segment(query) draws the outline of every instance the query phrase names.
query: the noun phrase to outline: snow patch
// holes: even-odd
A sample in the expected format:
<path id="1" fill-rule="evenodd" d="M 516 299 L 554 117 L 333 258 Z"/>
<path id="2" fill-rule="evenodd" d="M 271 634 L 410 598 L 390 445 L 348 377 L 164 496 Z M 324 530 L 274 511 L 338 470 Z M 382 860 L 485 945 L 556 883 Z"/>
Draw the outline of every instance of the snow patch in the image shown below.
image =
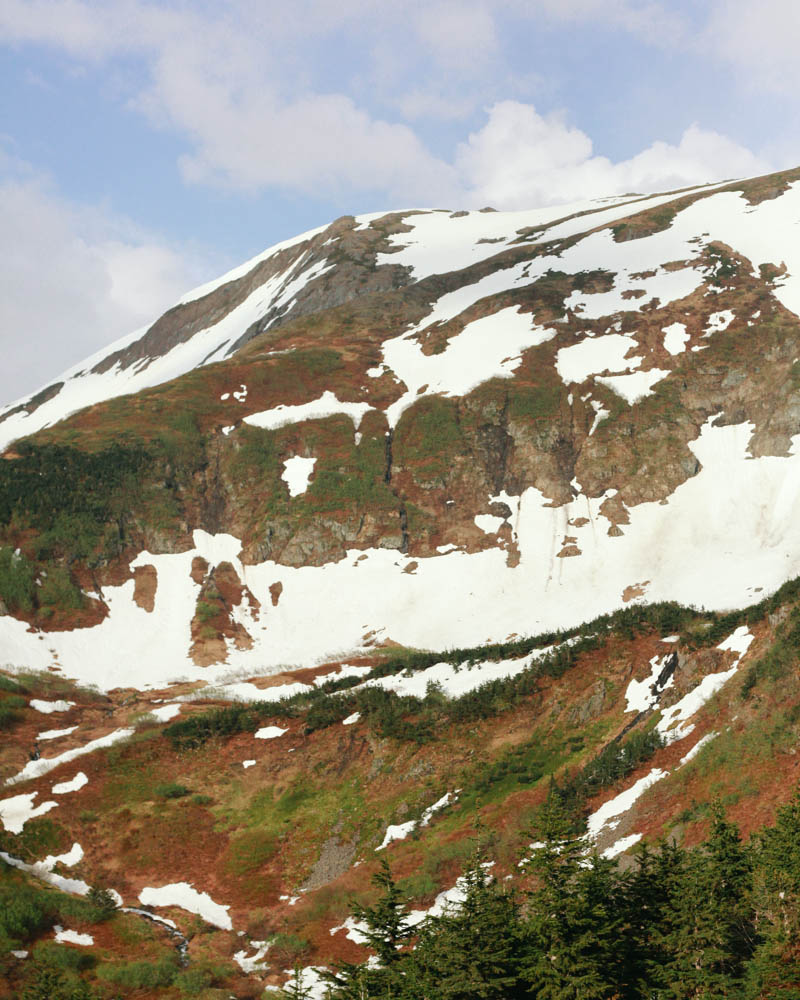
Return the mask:
<path id="1" fill-rule="evenodd" d="M 677 322 L 661 329 L 664 334 L 663 344 L 666 351 L 672 355 L 676 355 L 685 351 L 686 345 L 690 337 L 684 324 Z"/>
<path id="2" fill-rule="evenodd" d="M 110 746 L 133 735 L 134 729 L 118 729 L 107 735 L 96 739 L 81 747 L 71 749 L 54 758 L 42 758 L 27 763 L 21 772 L 10 778 L 6 779 L 6 784 L 11 785 L 43 775 L 54 769 L 63 763 L 67 763 L 77 758 L 102 748 Z"/>
<path id="3" fill-rule="evenodd" d="M 681 766 L 687 763 L 700 753 L 704 746 L 705 746 L 718 736 L 719 732 L 710 732 L 701 738 L 689 752 L 681 758 L 680 764 Z"/>
<path id="4" fill-rule="evenodd" d="M 228 914 L 229 906 L 215 903 L 207 893 L 197 891 L 190 883 L 178 882 L 157 888 L 147 887 L 143 889 L 138 898 L 143 905 L 159 907 L 174 906 L 198 915 L 208 923 L 225 930 L 232 930 L 232 922 Z"/>
<path id="5" fill-rule="evenodd" d="M 84 772 L 78 772 L 72 780 L 53 785 L 51 790 L 53 794 L 66 794 L 78 791 L 88 783 L 88 778 Z"/>
<path id="6" fill-rule="evenodd" d="M 556 356 L 556 370 L 565 385 L 582 383 L 591 375 L 600 374 L 605 371 L 616 372 L 625 371 L 639 367 L 643 357 L 638 356 L 626 360 L 626 355 L 633 349 L 638 347 L 637 342 L 630 336 L 614 333 L 584 339 L 576 344 L 560 349 Z"/>
<path id="7" fill-rule="evenodd" d="M 54 925 L 55 940 L 60 943 L 66 943 L 84 946 L 90 946 L 94 944 L 94 940 L 91 934 L 77 932 L 73 930 L 65 929 L 59 925 Z"/>
<path id="8" fill-rule="evenodd" d="M 671 373 L 669 371 L 655 368 L 644 371 L 635 372 L 630 374 L 610 376 L 598 376 L 596 381 L 608 387 L 619 396 L 626 400 L 627 404 L 632 405 L 648 395 L 652 394 L 653 386 Z"/>
<path id="9" fill-rule="evenodd" d="M 255 427 L 272 430 L 290 424 L 316 419 L 322 419 L 339 414 L 343 414 L 351 418 L 357 431 L 364 416 L 371 408 L 370 403 L 340 402 L 333 392 L 326 390 L 319 398 L 303 404 L 295 405 L 279 405 L 269 410 L 254 413 L 244 417 L 244 422 Z"/>
<path id="10" fill-rule="evenodd" d="M 590 838 L 596 840 L 602 830 L 606 828 L 612 830 L 618 825 L 620 816 L 627 812 L 644 792 L 657 782 L 667 776 L 669 772 L 659 769 L 652 769 L 649 774 L 636 781 L 630 788 L 622 792 L 599 807 L 587 820 L 587 833 Z"/>
<path id="11" fill-rule="evenodd" d="M 255 732 L 255 738 L 260 739 L 273 739 L 279 737 L 288 732 L 288 728 L 282 728 L 274 726 L 268 726 L 260 729 Z"/>
<path id="12" fill-rule="evenodd" d="M 57 807 L 58 803 L 51 801 L 42 803 L 34 808 L 33 803 L 39 792 L 32 793 L 19 795 L 0 801 L 0 818 L 6 831 L 15 834 L 21 833 L 26 822 L 44 814 Z"/>
<path id="13" fill-rule="evenodd" d="M 305 493 L 308 487 L 317 459 L 294 456 L 284 461 L 284 470 L 281 476 L 282 480 L 287 483 L 289 494 L 292 497 Z"/>
<path id="14" fill-rule="evenodd" d="M 33 699 L 30 703 L 30 707 L 42 713 L 47 714 L 58 712 L 67 712 L 75 703 L 71 701 L 63 700 L 48 701 L 37 699 Z"/>
<path id="15" fill-rule="evenodd" d="M 58 730 L 49 730 L 37 734 L 36 739 L 45 741 L 55 739 L 69 735 L 78 729 L 78 725 Z"/>

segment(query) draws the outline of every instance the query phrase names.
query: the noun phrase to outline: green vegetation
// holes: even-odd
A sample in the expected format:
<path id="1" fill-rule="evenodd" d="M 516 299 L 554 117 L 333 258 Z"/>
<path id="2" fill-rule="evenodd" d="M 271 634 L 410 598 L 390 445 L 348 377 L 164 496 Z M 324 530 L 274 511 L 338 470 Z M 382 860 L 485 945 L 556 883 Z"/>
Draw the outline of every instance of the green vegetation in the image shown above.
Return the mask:
<path id="1" fill-rule="evenodd" d="M 35 571 L 33 566 L 21 553 L 17 554 L 9 547 L 0 547 L 0 597 L 4 602 L 9 610 L 13 612 L 27 612 L 32 609 L 34 599 Z"/>
<path id="2" fill-rule="evenodd" d="M 412 928 L 404 895 L 385 863 L 373 879 L 381 894 L 373 906 L 352 908 L 377 959 L 371 963 L 341 963 L 327 976 L 329 1000 L 409 1000 L 427 997 L 445 1000 L 671 1000 L 693 997 L 734 997 L 747 1000 L 797 996 L 800 971 L 800 794 L 778 812 L 776 822 L 746 846 L 719 806 L 713 806 L 711 828 L 706 841 L 692 851 L 664 842 L 655 850 L 639 848 L 632 868 L 587 852 L 586 842 L 571 833 L 571 822 L 557 795 L 550 798 L 540 814 L 539 842 L 527 864 L 531 886 L 523 895 L 493 878 L 480 852 L 473 855 L 462 876 L 463 903 Z M 299 995 L 297 978 L 285 996 Z"/>
<path id="3" fill-rule="evenodd" d="M 179 751 L 199 747 L 210 739 L 255 730 L 264 719 L 305 715 L 307 733 L 335 724 L 357 710 L 381 737 L 424 743 L 436 738 L 443 724 L 469 722 L 493 717 L 538 693 L 538 680 L 544 677 L 558 678 L 564 675 L 584 653 L 601 648 L 612 637 L 627 639 L 646 633 L 679 633 L 684 647 L 698 649 L 716 645 L 741 625 L 753 625 L 800 595 L 800 577 L 785 583 L 774 595 L 746 609 L 728 613 L 702 612 L 670 602 L 627 607 L 572 629 L 501 643 L 436 652 L 408 650 L 390 655 L 364 678 L 333 679 L 310 690 L 276 702 L 237 704 L 196 714 L 165 727 L 162 733 Z M 374 686 L 362 688 L 364 681 L 396 674 L 422 671 L 442 661 L 467 668 L 481 662 L 521 657 L 555 643 L 557 648 L 533 661 L 515 677 L 487 682 L 460 697 L 447 699 L 437 687 L 430 687 L 424 698 L 404 696 Z M 797 637 L 787 640 L 788 647 Z"/>
<path id="4" fill-rule="evenodd" d="M 183 785 L 178 783 L 167 783 L 157 785 L 154 790 L 156 796 L 161 798 L 172 799 L 181 798 L 190 794 L 190 789 Z"/>
<path id="5" fill-rule="evenodd" d="M 20 458 L 0 463 L 0 527 L 13 523 L 34 529 L 40 536 L 40 554 L 85 559 L 101 549 L 116 551 L 124 536 L 125 511 L 129 510 L 131 500 L 137 493 L 137 476 L 149 458 L 144 449 L 115 444 L 102 451 L 91 453 L 67 446 L 39 444 L 24 440 L 17 447 Z M 109 525 L 115 530 L 109 536 Z"/>

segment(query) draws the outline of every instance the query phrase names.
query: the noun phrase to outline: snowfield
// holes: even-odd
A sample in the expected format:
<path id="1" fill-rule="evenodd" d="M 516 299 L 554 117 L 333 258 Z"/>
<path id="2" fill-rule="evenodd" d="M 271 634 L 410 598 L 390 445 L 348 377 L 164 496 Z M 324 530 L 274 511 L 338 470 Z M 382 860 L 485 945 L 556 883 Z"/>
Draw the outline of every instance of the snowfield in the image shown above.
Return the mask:
<path id="1" fill-rule="evenodd" d="M 800 454 L 796 435 L 787 457 L 750 457 L 751 423 L 717 426 L 711 416 L 690 446 L 701 468 L 662 502 L 644 502 L 629 510 L 630 521 L 616 537 L 600 507 L 614 492 L 589 497 L 575 481 L 573 501 L 556 507 L 533 485 L 509 498 L 520 563 L 512 568 L 500 546 L 472 554 L 444 547 L 435 557 L 411 559 L 393 549 L 353 550 L 338 562 L 300 568 L 268 561 L 243 566 L 237 537 L 195 530 L 192 550 L 178 553 L 139 553 L 131 567 L 153 566 L 158 573 L 154 610 L 150 613 L 133 602 L 134 581 L 103 589 L 110 614 L 94 628 L 38 634 L 10 616 L 0 616 L 0 665 L 54 671 L 104 690 L 132 684 L 157 689 L 173 682 L 202 680 L 226 697 L 274 698 L 305 688 L 301 683 L 263 691 L 249 682 L 226 682 L 234 675 L 268 674 L 358 652 L 385 641 L 429 649 L 467 646 L 571 626 L 620 607 L 627 587 L 648 580 L 638 601 L 671 600 L 720 610 L 749 604 L 755 589 L 766 595 L 800 572 Z M 478 280 L 468 271 L 462 286 L 438 296 L 420 322 L 382 343 L 382 361 L 364 374 L 364 382 L 392 373 L 405 388 L 386 412 L 391 426 L 411 403 L 427 394 L 458 395 L 493 377 L 513 378 L 525 349 L 553 340 L 556 373 L 595 413 L 591 434 L 609 413 L 590 391 L 599 384 L 633 407 L 682 361 L 690 338 L 685 323 L 675 322 L 659 331 L 658 367 L 635 332 L 620 333 L 621 320 L 657 299 L 662 306 L 698 291 L 707 277 L 701 254 L 710 241 L 724 242 L 753 263 L 786 264 L 772 292 L 785 307 L 800 316 L 800 183 L 778 197 L 751 206 L 742 194 L 702 188 L 706 195 L 676 214 L 667 228 L 639 239 L 617 242 L 608 226 L 636 211 L 669 203 L 673 195 L 614 199 L 524 212 L 410 212 L 402 216 L 407 230 L 388 237 L 396 253 L 378 254 L 377 264 L 406 265 L 414 279 L 457 271 L 522 245 L 541 246 L 541 255 L 525 261 L 510 257 Z M 271 310 L 287 309 L 301 289 L 328 272 L 324 257 L 312 263 L 305 242 L 322 229 L 277 246 L 184 299 L 187 303 L 251 272 L 258 263 L 290 250 L 286 265 L 216 323 L 151 361 L 92 375 L 92 366 L 141 335 L 140 330 L 66 373 L 62 389 L 32 413 L 22 410 L 0 424 L 0 447 L 83 406 L 165 381 L 220 356 L 248 328 Z M 553 270 L 572 275 L 599 269 L 609 276 L 599 290 L 572 291 L 566 307 L 590 325 L 580 341 L 559 345 L 558 322 L 544 328 L 507 301 L 480 318 L 467 317 L 438 353 L 424 353 L 419 336 L 495 294 L 521 289 Z M 190 627 L 200 589 L 190 576 L 193 558 L 205 558 L 212 568 L 228 560 L 261 606 L 258 616 L 244 602 L 233 614 L 254 642 L 246 652 L 227 639 L 227 662 L 199 668 L 190 657 Z M 352 419 L 355 435 L 371 404 L 327 391 L 304 403 L 251 412 L 242 420 L 265 429 L 341 413 Z M 416 691 L 431 679 L 455 694 L 469 681 L 469 672 L 438 664 L 423 676 L 384 682 Z M 300 496 L 312 480 L 315 458 L 297 455 L 284 461 L 283 478 L 290 496 Z M 712 338 L 739 321 L 732 310 L 710 308 L 704 334 Z M 491 536 L 501 529 L 503 519 L 479 512 L 474 524 Z M 248 386 L 232 385 L 224 394 L 246 407 Z M 32 701 L 40 712 L 66 711 L 71 703 Z M 18 779 L 45 772 L 47 760 L 29 764 Z M 572 558 L 559 557 L 566 534 L 575 538 Z M 155 711 L 161 722 L 174 717 L 177 705 Z M 281 583 L 280 602 L 273 606 L 270 588 Z M 575 237 L 556 254 L 552 242 Z M 357 219 L 362 229 L 381 216 Z"/>
<path id="2" fill-rule="evenodd" d="M 578 494 L 572 502 L 555 508 L 532 486 L 521 495 L 515 526 L 521 557 L 519 566 L 510 569 L 501 548 L 473 554 L 456 551 L 418 560 L 415 574 L 403 572 L 412 560 L 393 550 L 352 551 L 346 559 L 318 567 L 286 567 L 270 561 L 251 566 L 240 563 L 240 543 L 233 535 L 194 532 L 194 549 L 176 554 L 139 553 L 132 566 L 155 565 L 159 580 L 152 614 L 133 602 L 133 581 L 104 590 L 110 616 L 95 628 L 37 635 L 11 616 L 0 618 L 0 661 L 41 670 L 54 666 L 68 676 L 106 690 L 136 682 L 142 689 L 190 679 L 218 685 L 235 670 L 274 672 L 292 665 L 307 666 L 346 651 L 365 649 L 363 636 L 373 629 L 379 638 L 423 648 L 470 646 L 574 625 L 619 607 L 626 586 L 649 579 L 644 598 L 725 609 L 748 604 L 755 586 L 769 593 L 800 571 L 800 523 L 792 514 L 800 502 L 800 458 L 795 437 L 789 458 L 748 456 L 752 424 L 716 426 L 711 418 L 691 446 L 702 467 L 699 473 L 677 488 L 666 504 L 644 503 L 630 510 L 630 523 L 619 538 L 606 534 L 610 523 L 599 510 L 605 498 Z M 229 642 L 228 663 L 200 668 L 190 659 L 190 626 L 200 588 L 190 577 L 193 557 L 202 555 L 212 567 L 228 560 L 262 606 L 258 621 L 245 605 L 236 613 L 254 640 L 253 650 L 243 652 Z M 470 682 L 470 671 L 444 665 L 412 678 L 386 678 L 381 682 L 413 691 L 433 679 L 455 694 Z M 244 681 L 221 686 L 222 697 L 278 698 L 308 687 L 297 682 L 264 691 Z M 564 534 L 574 534 L 581 555 L 566 560 L 557 556 Z M 29 763 L 17 780 L 40 773 L 58 764 L 45 760 Z M 277 579 L 284 585 L 279 605 L 272 607 L 269 588 Z M 308 607 L 316 608 L 316 628 L 308 629 Z M 88 750 L 79 748 L 55 759 L 58 763 Z M 516 660 L 506 667 L 494 663 L 493 670 L 522 669 Z"/>

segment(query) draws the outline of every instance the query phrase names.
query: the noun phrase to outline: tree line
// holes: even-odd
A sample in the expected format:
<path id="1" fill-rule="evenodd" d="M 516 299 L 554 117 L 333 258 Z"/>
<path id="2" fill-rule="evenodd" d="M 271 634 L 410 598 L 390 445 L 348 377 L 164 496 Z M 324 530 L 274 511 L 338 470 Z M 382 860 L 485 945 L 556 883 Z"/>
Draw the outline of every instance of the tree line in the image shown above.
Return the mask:
<path id="1" fill-rule="evenodd" d="M 539 841 L 526 863 L 529 887 L 523 892 L 496 878 L 481 853 L 477 851 L 460 880 L 463 901 L 411 927 L 407 906 L 386 862 L 373 878 L 381 894 L 374 905 L 352 907 L 373 956 L 368 962 L 340 964 L 324 972 L 328 1000 L 681 1000 L 688 998 L 733 998 L 737 1000 L 800 999 L 800 791 L 778 811 L 775 823 L 744 843 L 737 827 L 715 804 L 707 838 L 692 850 L 672 842 L 638 847 L 631 864 L 588 852 L 585 838 L 571 834 L 571 819 L 559 795 L 551 795 L 541 810 Z M 310 995 L 300 969 L 283 989 L 283 998 L 299 1000 Z"/>

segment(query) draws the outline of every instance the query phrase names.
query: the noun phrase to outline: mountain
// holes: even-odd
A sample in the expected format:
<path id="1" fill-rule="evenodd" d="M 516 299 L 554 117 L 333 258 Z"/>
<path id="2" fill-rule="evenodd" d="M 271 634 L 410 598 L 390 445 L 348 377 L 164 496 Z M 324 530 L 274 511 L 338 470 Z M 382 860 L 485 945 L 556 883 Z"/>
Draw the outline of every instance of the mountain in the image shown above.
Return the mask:
<path id="1" fill-rule="evenodd" d="M 794 516 L 800 490 L 800 170 L 651 196 L 634 195 L 524 212 L 407 211 L 342 219 L 271 249 L 183 299 L 153 323 L 76 366 L 41 391 L 0 410 L 0 722 L 12 737 L 0 751 L 8 797 L 0 800 L 6 879 L 33 877 L 80 894 L 102 884 L 135 910 L 168 911 L 178 928 L 145 927 L 151 965 L 172 951 L 169 930 L 209 982 L 252 997 L 292 965 L 363 957 L 356 922 L 346 923 L 348 893 L 370 901 L 370 877 L 384 851 L 420 913 L 453 888 L 474 837 L 487 829 L 496 872 L 515 877 L 554 777 L 598 849 L 613 857 L 667 833 L 691 848 L 708 832 L 712 784 L 746 836 L 770 823 L 796 783 L 800 688 L 792 656 L 799 625 L 800 529 Z M 135 961 L 145 915 L 117 912 L 104 924 L 74 903 L 65 910 L 101 948 L 89 979 L 131 989 L 112 970 Z M 179 985 L 174 968 L 150 994 Z M 7 969 L 12 997 L 25 968 Z"/>

